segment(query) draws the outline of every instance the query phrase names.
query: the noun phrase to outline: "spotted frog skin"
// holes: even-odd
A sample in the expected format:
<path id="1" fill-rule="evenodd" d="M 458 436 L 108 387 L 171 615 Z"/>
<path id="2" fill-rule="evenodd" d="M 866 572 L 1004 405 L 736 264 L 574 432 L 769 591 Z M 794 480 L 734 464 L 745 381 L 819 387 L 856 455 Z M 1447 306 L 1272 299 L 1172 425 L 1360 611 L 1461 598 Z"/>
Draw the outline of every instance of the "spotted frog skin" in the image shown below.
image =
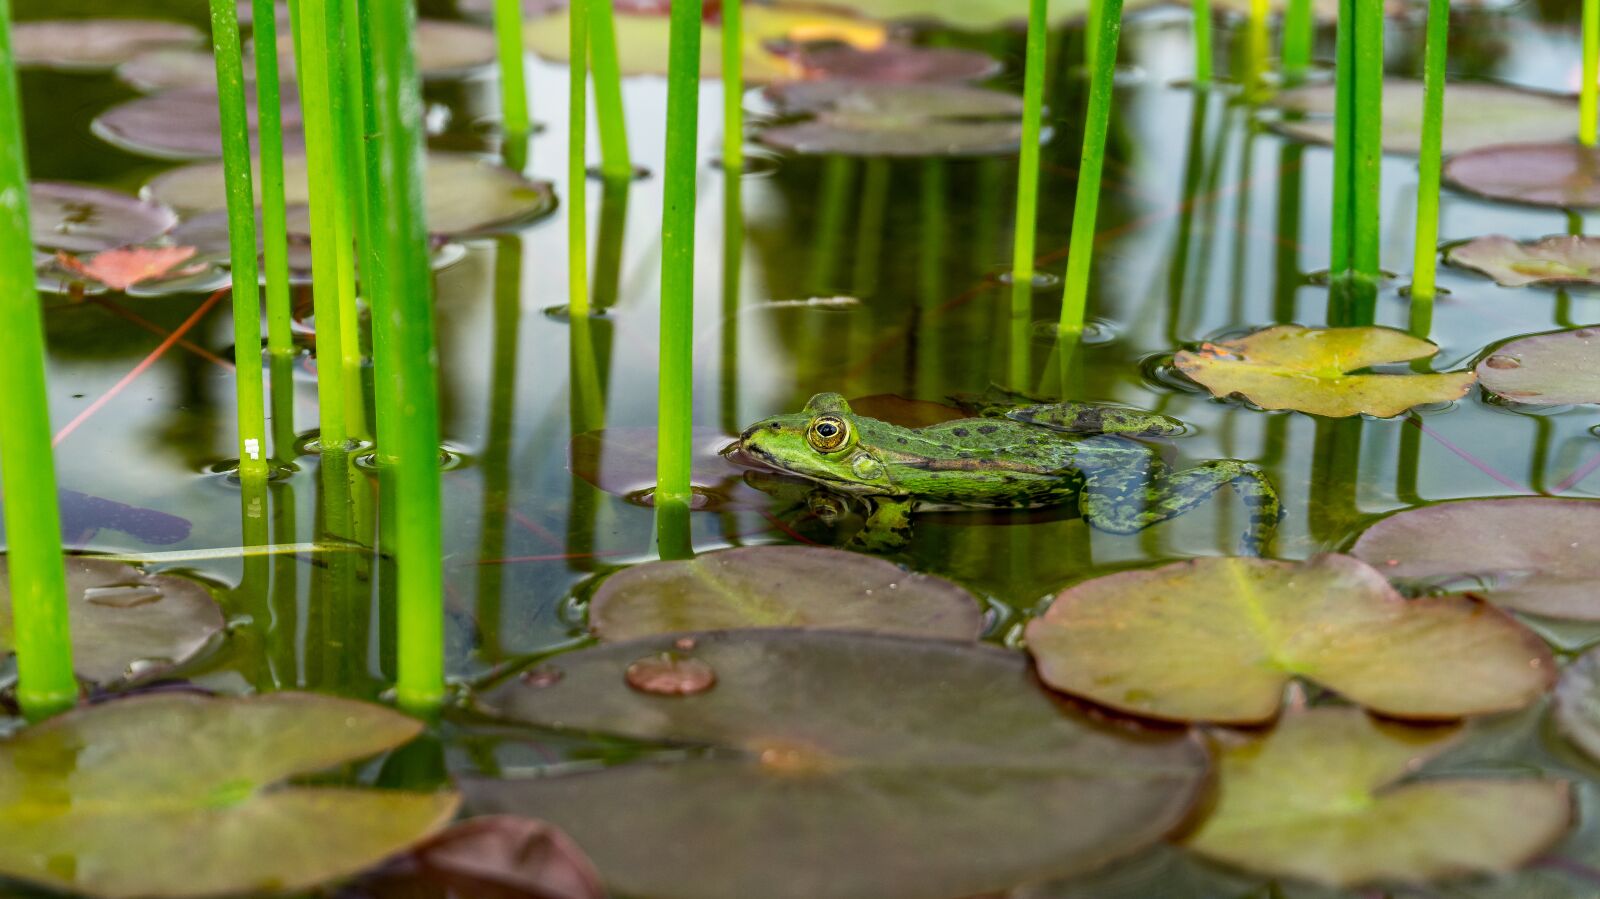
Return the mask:
<path id="1" fill-rule="evenodd" d="M 801 413 L 768 418 L 745 429 L 737 446 L 745 455 L 773 468 L 867 500 L 871 514 L 852 544 L 868 551 L 895 551 L 909 542 L 914 509 L 1028 509 L 1075 503 L 1086 523 L 1109 533 L 1130 534 L 1185 513 L 1230 483 L 1251 512 L 1243 539 L 1242 550 L 1253 555 L 1265 554 L 1282 513 L 1276 489 L 1256 465 L 1238 460 L 1214 460 L 1173 472 L 1146 440 L 1182 434 L 1184 424 L 1166 416 L 1120 406 L 1079 402 L 1006 406 L 985 405 L 978 417 L 918 428 L 905 428 L 853 413 L 843 396 L 827 393 L 814 396 Z"/>

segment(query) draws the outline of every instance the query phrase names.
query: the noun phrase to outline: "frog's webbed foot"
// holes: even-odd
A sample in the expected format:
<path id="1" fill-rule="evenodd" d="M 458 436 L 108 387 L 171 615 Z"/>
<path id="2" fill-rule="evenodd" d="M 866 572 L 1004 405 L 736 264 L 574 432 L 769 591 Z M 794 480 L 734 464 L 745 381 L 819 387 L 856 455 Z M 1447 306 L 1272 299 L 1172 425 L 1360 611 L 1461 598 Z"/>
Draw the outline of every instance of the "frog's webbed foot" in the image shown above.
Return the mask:
<path id="1" fill-rule="evenodd" d="M 1249 524 L 1240 544 L 1244 555 L 1267 556 L 1283 511 L 1275 488 L 1258 465 L 1237 460 L 1213 460 L 1176 473 L 1165 473 L 1158 467 L 1097 474 L 1088 481 L 1079 500 L 1083 516 L 1091 525 L 1112 533 L 1130 534 L 1183 514 L 1213 496 L 1220 488 L 1231 484 L 1249 512 Z"/>
<path id="2" fill-rule="evenodd" d="M 1179 436 L 1188 430 L 1182 421 L 1161 414 L 1118 404 L 1071 401 L 1067 402 L 1024 406 L 1008 411 L 1004 416 L 1016 421 L 1074 435 L 1118 435 L 1137 438 L 1158 438 Z"/>
<path id="3" fill-rule="evenodd" d="M 859 551 L 874 553 L 893 553 L 903 549 L 910 543 L 912 502 L 907 498 L 876 498 L 869 501 L 871 511 L 863 527 L 849 542 L 848 548 Z"/>

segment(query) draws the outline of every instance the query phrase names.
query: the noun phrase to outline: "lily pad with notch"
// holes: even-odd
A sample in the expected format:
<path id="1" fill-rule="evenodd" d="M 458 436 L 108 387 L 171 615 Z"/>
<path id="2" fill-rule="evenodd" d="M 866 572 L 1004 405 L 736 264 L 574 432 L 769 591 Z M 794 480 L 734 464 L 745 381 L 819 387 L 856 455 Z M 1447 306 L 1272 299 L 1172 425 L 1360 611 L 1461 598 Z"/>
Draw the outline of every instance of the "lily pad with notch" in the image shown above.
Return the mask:
<path id="1" fill-rule="evenodd" d="M 1482 273 L 1504 287 L 1522 287 L 1534 285 L 1600 285 L 1600 237 L 1569 235 L 1555 235 L 1532 241 L 1518 241 L 1505 235 L 1489 235 L 1451 246 L 1444 255 L 1448 263 Z"/>
<path id="2" fill-rule="evenodd" d="M 87 71 L 109 70 L 143 53 L 161 49 L 194 48 L 205 44 L 205 35 L 189 25 L 173 21 L 124 18 L 37 20 L 19 22 L 13 27 L 12 46 L 16 65 Z"/>
<path id="3" fill-rule="evenodd" d="M 1320 684 L 1371 710 L 1400 719 L 1441 720 L 1519 709 L 1539 698 L 1555 680 L 1556 665 L 1541 639 L 1490 605 L 1460 595 L 1404 600 L 1378 571 L 1348 556 L 1322 555 L 1302 563 L 1246 558 L 1201 558 L 1153 569 L 1122 572 L 1077 584 L 1058 595 L 1046 613 L 1028 624 L 1025 636 L 1042 680 L 1052 688 L 1123 712 L 1165 720 L 1260 724 L 1277 715 L 1285 687 L 1296 677 Z"/>
<path id="4" fill-rule="evenodd" d="M 1490 146 L 1457 155 L 1446 161 L 1443 170 L 1444 179 L 1451 186 L 1490 200 L 1549 208 L 1580 209 L 1600 207 L 1600 150 L 1569 141 L 1547 143 L 1519 143 Z"/>
<path id="5" fill-rule="evenodd" d="M 178 223 L 177 213 L 166 205 L 100 187 L 66 182 L 36 181 L 29 184 L 29 199 L 33 242 L 39 249 L 77 253 L 93 253 L 152 241 L 166 233 Z"/>
<path id="6" fill-rule="evenodd" d="M 804 899 L 963 896 L 1088 869 L 1153 844 L 1182 821 L 1206 782 L 1206 753 L 1184 733 L 1100 723 L 1056 703 L 1034 683 L 1024 656 L 991 646 L 858 633 L 757 630 L 662 636 L 569 653 L 545 663 L 546 677 L 510 681 L 481 698 L 485 711 L 511 721 L 712 750 L 661 755 L 605 769 L 521 779 L 463 778 L 461 785 L 473 812 L 536 812 L 584 845 L 614 893 L 669 899 Z M 665 657 L 715 673 L 711 685 L 691 694 L 650 692 L 629 685 L 625 675 L 637 662 Z"/>
<path id="7" fill-rule="evenodd" d="M 761 130 L 757 140 L 774 148 L 804 154 L 917 157 L 998 155 L 1017 152 L 1022 138 L 1022 99 L 1010 93 L 948 83 L 889 83 L 831 80 L 770 86 L 765 94 L 780 116 L 799 121 L 780 121 Z"/>
<path id="8" fill-rule="evenodd" d="M 1600 327 L 1586 327 L 1519 338 L 1496 347 L 1478 365 L 1476 371 L 1484 388 L 1499 397 L 1518 404 L 1542 406 L 1600 403 Z"/>
<path id="9" fill-rule="evenodd" d="M 382 707 L 324 696 L 288 693 L 241 698 L 211 698 L 165 692 L 84 707 L 23 730 L 0 745 L 0 873 L 35 884 L 106 899 L 153 896 L 181 899 L 238 893 L 297 892 L 364 869 L 441 829 L 454 813 L 458 798 L 452 793 L 423 793 L 285 784 L 287 779 L 380 753 L 410 741 L 422 731 L 419 722 Z"/>
<path id="10" fill-rule="evenodd" d="M 1579 108 L 1573 97 L 1494 84 L 1470 82 L 1450 85 L 1445 95 L 1443 150 L 1448 155 L 1503 143 L 1509 133 L 1529 142 L 1555 141 L 1574 137 Z M 1419 154 L 1424 113 L 1424 83 L 1410 79 L 1390 78 L 1385 80 L 1382 111 L 1383 149 L 1389 153 L 1411 155 Z M 1335 86 L 1331 82 L 1281 91 L 1271 104 L 1286 113 L 1305 117 L 1281 119 L 1274 128 L 1297 139 L 1328 145 L 1334 141 Z"/>
<path id="11" fill-rule="evenodd" d="M 1419 405 L 1454 401 L 1465 395 L 1477 378 L 1472 372 L 1383 374 L 1359 372 L 1373 365 L 1426 358 L 1438 352 L 1435 344 L 1393 329 L 1373 326 L 1338 328 L 1311 328 L 1295 325 L 1279 325 L 1236 339 L 1204 343 L 1199 350 L 1177 352 L 1174 367 L 1221 398 L 1239 395 L 1265 410 L 1288 409 L 1326 417 L 1346 417 L 1358 414 L 1392 417 Z"/>

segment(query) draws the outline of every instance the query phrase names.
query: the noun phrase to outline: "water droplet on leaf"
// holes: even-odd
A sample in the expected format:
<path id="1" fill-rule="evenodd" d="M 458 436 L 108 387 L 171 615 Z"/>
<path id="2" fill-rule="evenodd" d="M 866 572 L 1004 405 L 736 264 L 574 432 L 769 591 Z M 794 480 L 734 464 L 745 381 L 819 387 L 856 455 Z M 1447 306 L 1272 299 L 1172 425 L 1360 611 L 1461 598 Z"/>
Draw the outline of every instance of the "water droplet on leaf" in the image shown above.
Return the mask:
<path id="1" fill-rule="evenodd" d="M 1521 361 L 1517 357 L 1505 355 L 1495 355 L 1488 358 L 1485 363 L 1488 367 L 1498 369 L 1514 369 L 1520 367 Z"/>
<path id="2" fill-rule="evenodd" d="M 717 678 L 715 670 L 708 664 L 697 659 L 683 658 L 667 653 L 638 660 L 629 666 L 625 673 L 625 680 L 629 686 L 642 692 L 664 696 L 684 696 L 702 693 L 714 686 Z"/>

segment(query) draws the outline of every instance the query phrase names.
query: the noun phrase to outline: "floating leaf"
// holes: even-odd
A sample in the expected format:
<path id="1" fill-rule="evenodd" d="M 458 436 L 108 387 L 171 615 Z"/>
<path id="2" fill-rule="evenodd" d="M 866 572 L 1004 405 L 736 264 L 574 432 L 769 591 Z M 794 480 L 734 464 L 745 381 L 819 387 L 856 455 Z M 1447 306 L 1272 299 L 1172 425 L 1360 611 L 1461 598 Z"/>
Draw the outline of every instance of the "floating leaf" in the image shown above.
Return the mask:
<path id="1" fill-rule="evenodd" d="M 1167 720 L 1253 724 L 1269 720 L 1278 712 L 1285 686 L 1296 677 L 1316 682 L 1382 714 L 1413 719 L 1446 719 L 1521 708 L 1540 696 L 1555 679 L 1555 665 L 1544 643 L 1509 617 L 1473 599 L 1451 595 L 1406 601 L 1377 571 L 1350 557 L 1324 554 L 1304 563 L 1240 558 L 1201 558 L 1154 569 L 1123 572 L 1090 580 L 1063 591 L 1043 616 L 1029 623 L 1025 634 L 1042 679 L 1054 688 L 1125 712 Z"/>
<path id="2" fill-rule="evenodd" d="M 77 253 L 102 251 L 122 246 L 146 243 L 164 234 L 179 222 L 177 214 L 167 206 L 103 188 L 70 183 L 36 181 L 29 184 L 29 200 L 33 241 L 39 248 Z"/>
<path id="3" fill-rule="evenodd" d="M 214 91 L 216 83 L 214 57 L 207 51 L 195 49 L 163 49 L 144 53 L 118 66 L 116 70 L 117 78 L 135 89 L 148 93 L 185 88 L 204 88 Z M 248 79 L 254 76 L 253 60 L 245 59 L 244 70 Z M 279 73 L 282 82 L 291 82 L 295 74 L 292 67 L 287 71 Z"/>
<path id="4" fill-rule="evenodd" d="M 572 473 L 605 492 L 618 496 L 642 499 L 655 486 L 658 436 L 655 428 L 626 427 L 597 430 L 574 436 L 569 449 L 569 467 Z M 764 494 L 746 485 L 742 468 L 721 454 L 735 439 L 712 429 L 695 429 L 692 435 L 691 481 L 701 508 L 723 510 L 741 508 L 766 508 L 769 504 Z"/>
<path id="5" fill-rule="evenodd" d="M 850 5 L 862 14 L 884 20 L 908 20 L 922 22 L 942 23 L 951 27 L 975 31 L 989 31 L 1005 26 L 1024 26 L 1028 18 L 1028 0 L 964 0 L 960 3 L 936 2 L 929 0 L 857 0 Z M 1049 12 L 1052 23 L 1083 22 L 1088 15 L 1090 0 L 1059 0 L 1050 4 Z M 1124 14 L 1163 4 L 1164 0 L 1125 0 Z"/>
<path id="6" fill-rule="evenodd" d="M 129 565 L 83 556 L 68 556 L 66 563 L 68 606 L 76 674 L 86 681 L 103 684 L 136 676 L 149 677 L 192 658 L 223 633 L 227 622 L 209 592 L 196 581 L 169 575 L 149 575 Z M 11 598 L 7 559 L 0 554 L 0 652 L 14 653 Z"/>
<path id="7" fill-rule="evenodd" d="M 62 251 L 57 254 L 58 262 L 69 271 L 116 291 L 124 291 L 143 282 L 162 279 L 173 275 L 178 268 L 195 256 L 196 250 L 193 246 L 169 246 L 165 247 L 127 247 L 104 251 L 94 255 L 86 261 Z M 178 271 L 178 275 L 192 273 L 188 271 Z"/>
<path id="8" fill-rule="evenodd" d="M 514 679 L 483 699 L 489 711 L 520 722 L 715 748 L 577 774 L 517 780 L 464 779 L 463 790 L 476 811 L 537 811 L 588 850 L 615 894 L 703 899 L 962 896 L 1085 869 L 1152 844 L 1183 818 L 1205 778 L 1205 757 L 1185 735 L 1102 726 L 1057 705 L 1033 683 L 1024 657 L 991 646 L 880 635 L 783 631 L 729 631 L 685 637 L 651 638 L 565 654 L 547 663 L 562 675 L 525 685 Z M 666 653 L 697 661 L 716 671 L 716 686 L 694 695 L 658 696 L 627 687 L 623 672 L 636 661 Z"/>
<path id="9" fill-rule="evenodd" d="M 1420 883 L 1469 874 L 1512 872 L 1556 844 L 1572 823 L 1570 785 L 1560 780 L 1438 777 L 1409 783 L 1403 779 L 1450 746 L 1457 730 L 1382 724 L 1353 709 L 1325 708 L 1288 716 L 1269 734 L 1239 738 L 1221 751 L 1217 808 L 1185 842 L 1193 851 L 1217 860 L 1264 873 L 1295 877 L 1335 886 L 1352 886 L 1380 881 Z"/>
<path id="10" fill-rule="evenodd" d="M 1521 338 L 1499 346 L 1477 365 L 1477 374 L 1485 389 L 1507 400 L 1527 405 L 1556 405 L 1600 403 L 1600 328 L 1582 328 Z"/>
<path id="11" fill-rule="evenodd" d="M 128 151 L 160 158 L 185 160 L 220 157 L 222 153 L 219 101 L 214 88 L 199 87 L 173 90 L 133 99 L 109 108 L 93 121 L 93 130 L 101 138 Z M 292 152 L 298 152 L 304 142 L 298 102 L 290 89 L 283 106 L 284 145 Z M 246 102 L 252 142 L 256 141 L 257 114 L 255 92 L 246 91 Z"/>
<path id="12" fill-rule="evenodd" d="M 1559 235 L 1523 243 L 1500 234 L 1477 238 L 1446 250 L 1446 262 L 1483 273 L 1504 287 L 1520 287 L 1538 284 L 1600 284 L 1600 237 Z"/>
<path id="13" fill-rule="evenodd" d="M 1454 401 L 1465 395 L 1476 379 L 1471 372 L 1431 374 L 1351 374 L 1372 365 L 1430 357 L 1438 350 L 1432 343 L 1389 328 L 1365 327 L 1316 329 L 1293 325 L 1280 325 L 1237 339 L 1204 344 L 1199 351 L 1180 351 L 1174 358 L 1176 368 L 1221 398 L 1237 394 L 1265 409 L 1289 409 L 1329 417 L 1344 417 L 1362 413 L 1382 417 L 1395 416 L 1417 405 Z"/>
<path id="14" fill-rule="evenodd" d="M 178 22 L 119 18 L 101 19 L 40 20 L 19 22 L 13 27 L 12 42 L 17 65 L 80 70 L 110 69 L 143 53 L 159 49 L 195 47 L 204 44 L 205 36 L 193 27 Z"/>
<path id="15" fill-rule="evenodd" d="M 405 856 L 359 884 L 350 895 L 375 897 L 432 895 L 434 890 L 445 890 L 449 895 L 492 899 L 606 899 L 599 876 L 580 848 L 565 834 L 545 822 L 525 817 L 497 815 L 469 818 L 432 837 Z"/>
<path id="16" fill-rule="evenodd" d="M 1555 692 L 1554 717 L 1564 735 L 1592 759 L 1600 761 L 1600 649 L 1591 649 L 1565 669 Z"/>
<path id="17" fill-rule="evenodd" d="M 833 154 L 875 156 L 946 156 L 991 155 L 1015 152 L 1021 144 L 1021 98 L 1009 93 L 945 83 L 882 83 L 835 80 L 786 84 L 767 88 L 766 95 L 782 116 L 805 116 L 803 121 L 766 127 L 757 137 L 761 142 L 782 149 L 805 154 Z"/>
<path id="18" fill-rule="evenodd" d="M 0 873 L 58 889 L 102 897 L 204 897 L 230 893 L 296 892 L 367 867 L 441 828 L 455 812 L 455 795 L 284 785 L 283 780 L 384 751 L 413 739 L 422 729 L 417 722 L 381 707 L 323 696 L 285 693 L 224 700 L 168 692 L 81 708 L 23 731 L 0 746 Z"/>
<path id="19" fill-rule="evenodd" d="M 1558 618 L 1600 621 L 1600 501 L 1543 497 L 1516 497 L 1446 502 L 1395 513 L 1368 528 L 1349 551 L 1392 578 L 1480 594 L 1505 608 Z"/>
<path id="20" fill-rule="evenodd" d="M 1453 186 L 1492 200 L 1555 208 L 1588 208 L 1600 206 L 1600 151 L 1574 142 L 1504 144 L 1482 148 L 1454 156 L 1444 164 L 1444 179 Z"/>
<path id="21" fill-rule="evenodd" d="M 648 562 L 608 576 L 593 597 L 589 611 L 589 626 L 601 640 L 615 641 L 671 632 L 760 627 L 780 627 L 860 630 L 960 640 L 976 640 L 983 632 L 983 611 L 970 592 L 944 579 L 911 572 L 879 558 L 822 547 L 792 546 L 754 546 L 703 554 L 691 560 Z"/>
<path id="22" fill-rule="evenodd" d="M 982 80 L 998 73 L 1002 67 L 998 60 L 986 54 L 963 49 L 890 44 L 868 51 L 847 44 L 802 45 L 792 57 L 808 79 L 842 79 L 871 82 L 958 82 Z"/>
<path id="23" fill-rule="evenodd" d="M 1574 137 L 1579 108 L 1573 97 L 1490 84 L 1469 82 L 1449 85 L 1445 95 L 1444 154 L 1454 154 L 1504 142 L 1508 133 L 1528 142 L 1566 140 Z M 1424 85 L 1418 80 L 1391 78 L 1385 80 L 1382 110 L 1383 148 L 1390 153 L 1417 155 L 1420 151 L 1424 104 Z M 1329 83 L 1291 89 L 1278 94 L 1272 103 L 1283 111 L 1308 116 L 1302 120 L 1280 120 L 1277 129 L 1301 140 L 1331 144 L 1334 136 L 1335 86 Z"/>

